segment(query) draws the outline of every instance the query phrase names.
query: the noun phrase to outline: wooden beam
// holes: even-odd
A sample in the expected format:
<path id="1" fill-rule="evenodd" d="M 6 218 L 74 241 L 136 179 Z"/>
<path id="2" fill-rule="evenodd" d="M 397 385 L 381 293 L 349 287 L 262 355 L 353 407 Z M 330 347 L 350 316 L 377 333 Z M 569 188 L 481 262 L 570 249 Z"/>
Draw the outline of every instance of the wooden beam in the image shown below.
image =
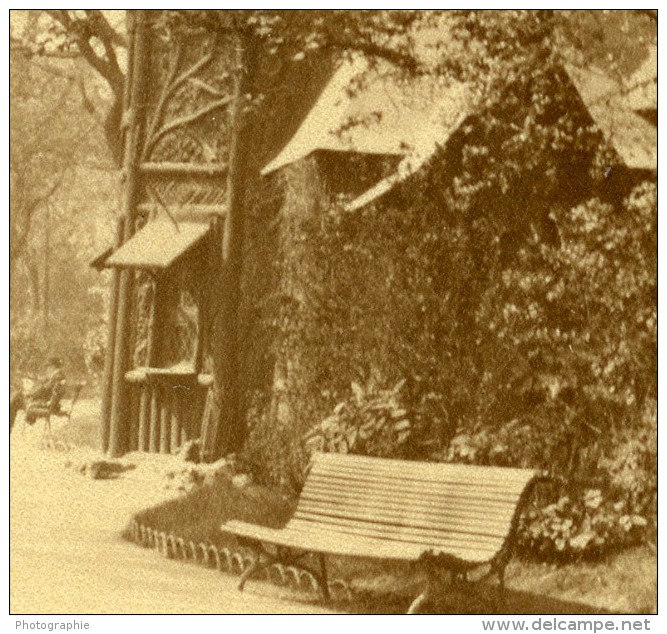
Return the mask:
<path id="1" fill-rule="evenodd" d="M 118 300 L 120 281 L 120 272 L 117 268 L 112 270 L 111 297 L 109 309 L 107 337 L 107 344 L 105 355 L 103 390 L 101 409 L 101 448 L 104 453 L 109 449 L 109 439 L 111 412 L 115 344 L 117 333 L 117 322 Z M 122 244 L 124 229 L 124 218 L 118 218 L 114 243 L 114 250 Z"/>
<path id="2" fill-rule="evenodd" d="M 228 169 L 226 165 L 222 164 L 203 164 L 180 162 L 143 162 L 139 168 L 142 174 L 173 175 L 183 175 L 187 176 L 192 175 L 208 176 L 212 177 L 219 176 L 226 176 Z"/>
<path id="3" fill-rule="evenodd" d="M 139 432 L 139 439 L 138 450 L 143 452 L 148 451 L 149 447 L 150 419 L 150 389 L 145 383 L 139 387 L 140 391 Z"/>
<path id="4" fill-rule="evenodd" d="M 170 444 L 171 422 L 171 395 L 167 389 L 161 388 L 160 409 L 159 417 L 160 419 L 160 441 L 159 452 L 167 454 L 171 452 Z"/>
<path id="5" fill-rule="evenodd" d="M 175 204 L 169 205 L 168 212 L 171 217 L 178 221 L 203 221 L 215 218 L 224 218 L 227 212 L 227 206 L 219 204 L 190 204 L 182 205 Z M 138 206 L 139 212 L 151 218 L 164 214 L 164 208 L 161 204 L 153 203 L 143 203 Z"/>
<path id="6" fill-rule="evenodd" d="M 160 403 L 159 405 L 160 391 L 157 385 L 148 384 L 147 389 L 150 389 L 150 403 L 149 426 L 149 452 L 156 453 L 159 451 L 160 425 Z"/>
<path id="7" fill-rule="evenodd" d="M 143 85 L 144 65 L 147 55 L 145 39 L 145 19 L 144 10 L 129 11 L 129 29 L 132 42 L 132 54 L 130 58 L 130 75 L 126 87 L 124 102 L 127 108 L 129 126 L 125 137 L 124 172 L 126 177 L 124 197 L 125 232 L 124 241 L 128 240 L 134 231 L 136 215 L 136 203 L 139 173 L 137 168 L 143 115 L 144 95 Z M 114 351 L 111 409 L 108 453 L 112 456 L 119 456 L 127 451 L 129 436 L 129 418 L 128 385 L 124 382 L 130 355 L 130 343 L 128 334 L 131 322 L 131 301 L 134 272 L 121 271 L 118 298 L 117 323 Z"/>
<path id="8" fill-rule="evenodd" d="M 231 123 L 231 134 L 227 178 L 228 212 L 224 220 L 220 266 L 215 293 L 219 302 L 213 327 L 216 334 L 216 340 L 213 344 L 213 358 L 215 382 L 212 390 L 215 395 L 211 416 L 216 419 L 217 428 L 214 433 L 211 424 L 205 430 L 212 436 L 202 441 L 207 451 L 206 459 L 214 459 L 224 454 L 237 452 L 243 447 L 247 434 L 247 428 L 241 393 L 241 360 L 239 353 L 241 286 L 245 230 L 245 203 L 251 174 L 249 170 L 249 147 L 254 133 L 244 100 L 246 95 L 252 92 L 261 57 L 256 39 L 243 32 L 238 35 L 236 46 L 236 72 Z"/>

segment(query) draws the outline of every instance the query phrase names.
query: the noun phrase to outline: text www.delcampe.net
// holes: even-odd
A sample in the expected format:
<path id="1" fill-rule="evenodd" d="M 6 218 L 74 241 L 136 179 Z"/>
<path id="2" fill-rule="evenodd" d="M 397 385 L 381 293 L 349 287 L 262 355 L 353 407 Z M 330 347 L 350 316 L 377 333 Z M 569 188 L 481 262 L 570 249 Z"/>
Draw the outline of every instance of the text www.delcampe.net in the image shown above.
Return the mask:
<path id="1" fill-rule="evenodd" d="M 482 631 L 587 631 L 591 632 L 614 631 L 651 631 L 651 623 L 649 619 L 623 620 L 561 619 L 557 618 L 540 618 L 532 620 L 504 619 L 482 620 Z"/>

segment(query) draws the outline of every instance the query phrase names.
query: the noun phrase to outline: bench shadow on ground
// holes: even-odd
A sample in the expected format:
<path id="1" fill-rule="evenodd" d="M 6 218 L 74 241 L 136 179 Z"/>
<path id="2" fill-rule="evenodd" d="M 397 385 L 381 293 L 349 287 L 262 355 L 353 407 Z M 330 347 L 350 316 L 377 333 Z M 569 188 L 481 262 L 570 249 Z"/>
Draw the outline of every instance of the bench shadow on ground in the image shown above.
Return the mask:
<path id="1" fill-rule="evenodd" d="M 508 588 L 502 591 L 497 587 L 486 584 L 478 584 L 466 589 L 446 589 L 423 605 L 420 612 L 434 614 L 612 614 L 609 611 L 581 603 L 567 601 Z M 417 588 L 413 595 L 360 593 L 351 600 L 336 600 L 333 607 L 338 610 L 356 614 L 404 614 L 419 591 Z"/>
<path id="2" fill-rule="evenodd" d="M 446 578 L 434 585 L 431 597 L 421 607 L 419 612 L 434 614 L 612 614 L 610 610 L 601 606 L 557 597 L 542 591 L 543 583 L 526 585 L 525 575 L 510 573 L 503 591 L 495 578 L 481 578 L 487 569 L 482 569 L 467 582 L 449 583 Z M 332 594 L 333 604 L 328 606 L 336 610 L 357 614 L 405 614 L 413 601 L 424 589 L 426 579 L 419 569 L 411 564 L 334 559 L 331 563 L 331 579 L 335 580 Z"/>
<path id="3" fill-rule="evenodd" d="M 524 615 L 561 614 L 615 614 L 610 610 L 581 602 L 569 601 L 546 595 L 507 587 L 503 590 L 493 581 L 474 581 L 461 585 L 443 584 L 429 600 L 421 606 L 419 613 L 434 614 Z M 423 589 L 423 584 L 415 577 L 406 576 L 400 579 L 392 575 L 375 584 L 368 581 L 347 582 L 338 577 L 330 584 L 331 601 L 326 602 L 317 594 L 288 590 L 282 595 L 285 600 L 300 601 L 311 606 L 320 606 L 324 610 L 355 614 L 405 614 L 413 601 Z M 262 582 L 258 585 L 250 584 L 246 591 L 249 595 L 254 592 L 263 593 Z"/>

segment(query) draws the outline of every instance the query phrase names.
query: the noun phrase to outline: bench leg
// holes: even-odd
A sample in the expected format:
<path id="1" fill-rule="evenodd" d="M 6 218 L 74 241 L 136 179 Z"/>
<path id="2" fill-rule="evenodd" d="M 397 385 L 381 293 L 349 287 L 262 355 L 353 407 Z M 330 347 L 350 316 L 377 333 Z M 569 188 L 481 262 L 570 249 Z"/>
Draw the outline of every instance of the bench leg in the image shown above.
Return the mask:
<path id="1" fill-rule="evenodd" d="M 42 438 L 42 445 L 47 448 L 53 448 L 53 439 L 51 426 L 50 415 L 45 416 L 45 421 L 44 432 Z"/>
<path id="2" fill-rule="evenodd" d="M 425 570 L 426 578 L 426 582 L 424 590 L 413 600 L 408 609 L 407 614 L 417 614 L 423 605 L 429 601 L 433 590 L 434 585 L 437 581 L 437 573 L 435 567 L 428 563 L 421 564 Z"/>
<path id="3" fill-rule="evenodd" d="M 267 550 L 261 543 L 257 543 L 249 544 L 246 540 L 245 545 L 250 547 L 253 551 L 255 557 L 251 563 L 241 576 L 237 588 L 242 592 L 249 579 L 257 572 L 274 564 L 291 565 L 296 566 L 311 573 L 317 582 L 323 598 L 326 602 L 330 600 L 330 594 L 329 590 L 325 557 L 323 554 L 319 554 L 319 570 L 317 571 L 297 563 L 298 559 L 308 554 L 304 552 L 299 555 L 290 555 L 289 551 L 279 548 L 276 555 Z"/>
<path id="4" fill-rule="evenodd" d="M 409 607 L 407 614 L 417 614 L 424 603 L 427 602 L 430 596 L 430 584 L 428 584 L 427 588 L 415 598 Z"/>
<path id="5" fill-rule="evenodd" d="M 498 604 L 500 609 L 505 610 L 506 608 L 505 575 L 507 561 L 498 568 L 497 572 L 499 583 L 499 597 Z"/>
<path id="6" fill-rule="evenodd" d="M 238 586 L 237 586 L 239 591 L 243 591 L 245 585 L 252 575 L 259 570 L 268 566 L 269 564 L 266 562 L 262 563 L 259 553 L 257 553 L 256 557 L 247 569 L 246 569 L 241 576 Z"/>
<path id="7" fill-rule="evenodd" d="M 318 579 L 322 595 L 324 600 L 328 602 L 330 599 L 330 595 L 328 581 L 328 577 L 327 573 L 325 555 L 320 553 L 319 555 L 320 573 L 320 578 Z"/>
<path id="8" fill-rule="evenodd" d="M 278 560 L 268 552 L 266 550 L 261 543 L 254 542 L 249 542 L 244 540 L 246 545 L 251 549 L 254 555 L 254 558 L 252 562 L 242 574 L 237 587 L 239 591 L 243 591 L 244 587 L 251 576 L 260 570 L 266 568 Z"/>

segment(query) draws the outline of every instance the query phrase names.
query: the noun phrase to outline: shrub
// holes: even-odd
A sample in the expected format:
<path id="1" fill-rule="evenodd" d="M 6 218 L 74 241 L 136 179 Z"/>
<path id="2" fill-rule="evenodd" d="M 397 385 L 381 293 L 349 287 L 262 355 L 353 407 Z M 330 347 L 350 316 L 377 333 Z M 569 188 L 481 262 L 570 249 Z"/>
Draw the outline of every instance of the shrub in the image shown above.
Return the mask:
<path id="1" fill-rule="evenodd" d="M 449 461 L 542 468 L 569 484 L 541 501 L 522 522 L 522 544 L 535 553 L 563 557 L 596 553 L 640 539 L 654 525 L 657 469 L 655 254 L 656 186 L 646 183 L 635 188 L 620 207 L 592 199 L 569 210 L 560 210 L 551 214 L 559 229 L 560 244 L 545 244 L 536 237 L 520 248 L 487 288 L 475 315 L 482 348 L 487 354 L 470 409 L 442 457 Z"/>
<path id="2" fill-rule="evenodd" d="M 519 533 L 519 543 L 526 551 L 551 558 L 597 555 L 607 550 L 624 546 L 634 543 L 644 536 L 644 530 L 647 525 L 647 519 L 642 515 L 630 512 L 624 501 L 606 498 L 600 489 L 585 489 L 574 497 L 563 495 L 554 503 L 530 509 L 522 518 Z"/>
<path id="3" fill-rule="evenodd" d="M 414 443 L 415 429 L 411 414 L 403 407 L 400 397 L 400 391 L 403 386 L 403 381 L 390 389 L 383 390 L 371 386 L 364 388 L 356 383 L 352 383 L 352 397 L 337 404 L 332 414 L 316 425 L 307 435 L 305 443 L 307 449 L 311 454 L 316 451 L 331 453 L 348 453 L 382 457 L 398 457 L 407 453 L 411 439 Z"/>

